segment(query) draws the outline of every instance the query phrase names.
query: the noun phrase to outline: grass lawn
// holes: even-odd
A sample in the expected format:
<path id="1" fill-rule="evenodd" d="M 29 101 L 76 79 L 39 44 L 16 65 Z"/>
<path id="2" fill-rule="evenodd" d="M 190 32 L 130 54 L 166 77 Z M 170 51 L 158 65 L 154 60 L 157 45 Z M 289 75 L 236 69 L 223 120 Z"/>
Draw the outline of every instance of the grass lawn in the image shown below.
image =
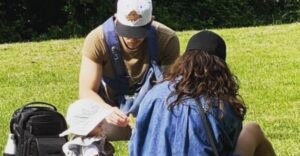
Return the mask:
<path id="1" fill-rule="evenodd" d="M 253 120 L 259 122 L 270 140 L 279 156 L 300 156 L 300 80 L 300 23 L 293 24 L 257 27 L 226 29 L 215 29 L 214 31 L 222 35 L 227 43 L 228 55 L 227 60 L 232 70 L 240 78 L 240 93 L 243 97 L 248 107 L 246 122 Z M 35 101 L 44 101 L 55 104 L 64 115 L 69 104 L 78 98 L 78 76 L 83 38 L 77 38 L 66 40 L 54 40 L 39 42 L 18 43 L 10 44 L 0 44 L 0 122 L 0 150 L 2 154 L 8 133 L 8 127 L 12 112 L 17 108 L 28 102 Z M 183 51 L 187 41 L 192 34 L 196 33 L 196 31 L 185 31 L 183 32 L 178 32 L 181 44 L 181 50 Z M 114 142 L 117 151 L 116 155 L 124 156 L 128 155 L 127 148 L 127 142 Z"/>

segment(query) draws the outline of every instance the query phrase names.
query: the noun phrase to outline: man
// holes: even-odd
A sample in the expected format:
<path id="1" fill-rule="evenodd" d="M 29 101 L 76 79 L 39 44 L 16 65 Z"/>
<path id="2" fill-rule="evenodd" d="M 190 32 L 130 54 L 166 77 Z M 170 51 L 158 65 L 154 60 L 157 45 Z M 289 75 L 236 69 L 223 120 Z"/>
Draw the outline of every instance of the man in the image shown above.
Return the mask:
<path id="1" fill-rule="evenodd" d="M 152 46 L 157 43 L 156 53 L 158 65 L 162 70 L 166 70 L 176 59 L 179 55 L 179 41 L 174 31 L 159 22 L 153 21 L 152 10 L 152 0 L 119 0 L 117 4 L 117 11 L 113 19 L 113 26 L 106 26 L 103 24 L 91 31 L 86 38 L 84 44 L 82 52 L 83 53 L 80 74 L 79 90 L 80 98 L 87 98 L 92 99 L 107 108 L 114 107 L 113 114 L 106 118 L 106 122 L 111 126 L 107 135 L 110 140 L 119 140 L 128 139 L 131 133 L 130 128 L 127 127 L 129 120 L 127 116 L 128 112 L 121 111 L 117 98 L 120 93 L 120 89 L 112 89 L 121 86 L 117 83 L 125 79 L 115 79 L 118 81 L 108 81 L 117 77 L 117 71 L 123 68 L 126 70 L 126 76 L 128 81 L 129 89 L 124 90 L 132 90 L 133 86 L 143 81 L 149 72 L 149 68 L 153 66 L 151 62 L 153 62 L 150 58 L 150 49 L 156 49 Z M 106 39 L 110 37 L 111 34 L 115 34 L 118 41 L 121 56 L 115 55 L 114 50 L 119 48 L 113 48 L 109 46 Z M 115 26 L 116 33 L 106 34 L 104 28 L 110 29 Z M 122 58 L 121 63 L 112 61 Z M 154 40 L 149 37 L 155 35 Z M 121 64 L 115 68 L 115 64 Z M 122 63 L 124 67 L 121 68 Z"/>

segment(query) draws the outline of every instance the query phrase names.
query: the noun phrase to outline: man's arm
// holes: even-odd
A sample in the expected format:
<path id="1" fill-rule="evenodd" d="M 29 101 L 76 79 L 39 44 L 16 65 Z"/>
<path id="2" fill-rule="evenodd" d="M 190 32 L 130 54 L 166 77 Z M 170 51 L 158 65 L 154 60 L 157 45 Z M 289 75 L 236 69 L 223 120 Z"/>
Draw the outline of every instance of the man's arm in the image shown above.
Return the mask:
<path id="1" fill-rule="evenodd" d="M 103 99 L 98 95 L 97 91 L 101 84 L 102 72 L 103 68 L 102 65 L 97 63 L 93 61 L 89 58 L 83 55 L 82 58 L 80 73 L 79 82 L 79 95 L 80 99 L 86 98 L 91 99 L 97 102 L 106 108 L 111 108 L 110 104 L 105 103 Z M 119 109 L 117 107 L 113 107 L 113 111 L 112 115 L 108 116 L 106 119 L 107 122 L 116 125 L 123 127 L 127 126 L 127 125 L 129 121 L 128 117 Z"/>

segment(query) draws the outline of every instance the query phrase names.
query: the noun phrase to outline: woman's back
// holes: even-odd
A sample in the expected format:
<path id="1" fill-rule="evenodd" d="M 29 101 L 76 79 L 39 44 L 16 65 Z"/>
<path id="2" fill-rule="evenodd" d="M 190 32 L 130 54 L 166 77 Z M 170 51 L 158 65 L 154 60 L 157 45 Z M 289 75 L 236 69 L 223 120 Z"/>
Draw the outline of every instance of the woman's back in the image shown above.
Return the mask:
<path id="1" fill-rule="evenodd" d="M 145 100 L 141 104 L 136 123 L 136 127 L 130 142 L 130 154 L 133 155 L 176 155 L 180 156 L 185 155 L 213 155 L 212 150 L 207 138 L 205 130 L 199 112 L 196 100 L 191 98 L 187 98 L 179 104 L 171 109 L 168 109 L 168 105 L 177 98 L 171 95 L 171 93 L 174 89 L 171 81 L 166 81 L 156 86 L 146 95 Z M 210 121 L 215 138 L 218 149 L 222 155 L 226 155 L 234 150 L 235 145 L 242 126 L 242 122 L 239 118 L 235 116 L 229 104 L 225 103 L 225 111 L 226 111 L 220 119 L 220 108 L 216 105 L 207 111 L 209 121 Z M 208 108 L 208 107 L 203 96 L 200 98 L 204 108 Z"/>

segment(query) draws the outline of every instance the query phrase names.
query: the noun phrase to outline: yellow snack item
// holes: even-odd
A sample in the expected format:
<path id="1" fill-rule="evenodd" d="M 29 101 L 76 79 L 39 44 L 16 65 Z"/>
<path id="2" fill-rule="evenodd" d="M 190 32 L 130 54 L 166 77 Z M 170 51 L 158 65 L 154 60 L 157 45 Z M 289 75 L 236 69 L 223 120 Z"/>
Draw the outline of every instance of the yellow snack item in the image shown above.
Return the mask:
<path id="1" fill-rule="evenodd" d="M 131 114 L 129 114 L 129 126 L 133 129 L 135 126 L 135 119 L 133 115 Z"/>

